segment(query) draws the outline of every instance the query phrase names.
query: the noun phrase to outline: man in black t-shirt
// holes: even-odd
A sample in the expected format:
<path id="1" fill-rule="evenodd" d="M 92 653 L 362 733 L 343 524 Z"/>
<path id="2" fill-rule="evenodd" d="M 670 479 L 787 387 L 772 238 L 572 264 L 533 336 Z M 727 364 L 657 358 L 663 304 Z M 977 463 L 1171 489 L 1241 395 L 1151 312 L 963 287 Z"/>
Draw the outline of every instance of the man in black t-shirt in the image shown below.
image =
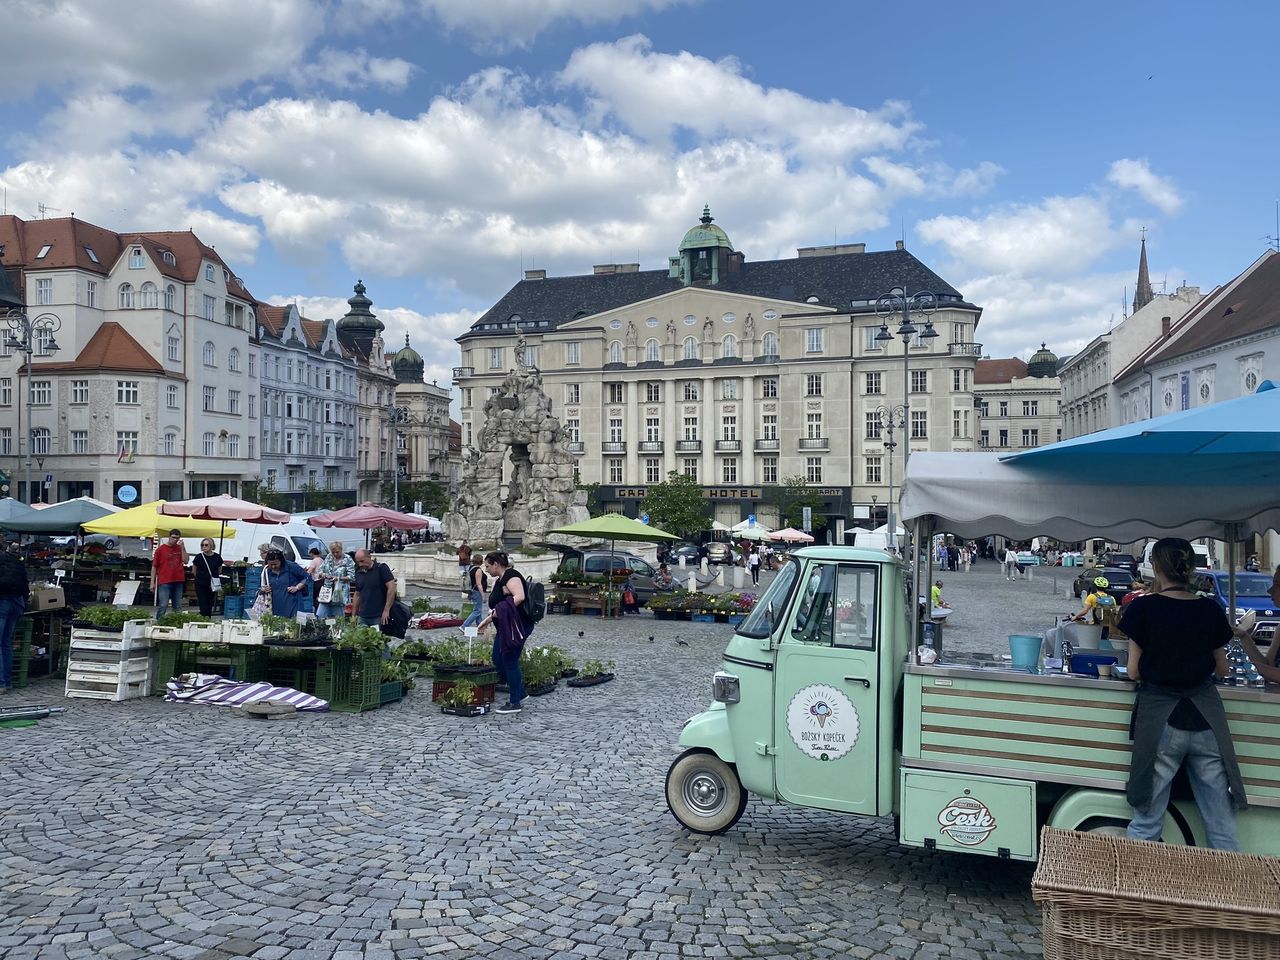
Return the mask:
<path id="1" fill-rule="evenodd" d="M 388 623 L 396 594 L 396 581 L 390 569 L 385 563 L 377 562 L 369 551 L 360 549 L 355 552 L 356 573 L 352 587 L 353 610 L 362 625 L 379 627 Z"/>

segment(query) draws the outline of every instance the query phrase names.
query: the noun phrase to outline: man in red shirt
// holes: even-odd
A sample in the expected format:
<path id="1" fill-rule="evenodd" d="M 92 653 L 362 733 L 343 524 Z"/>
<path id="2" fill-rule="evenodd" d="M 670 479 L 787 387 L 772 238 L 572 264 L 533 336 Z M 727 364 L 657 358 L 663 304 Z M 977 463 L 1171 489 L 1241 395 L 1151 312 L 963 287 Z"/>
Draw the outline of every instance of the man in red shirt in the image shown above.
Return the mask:
<path id="1" fill-rule="evenodd" d="M 157 619 L 163 614 L 165 607 L 171 604 L 174 611 L 179 613 L 184 589 L 188 554 L 181 540 L 180 530 L 174 529 L 169 534 L 168 541 L 157 548 L 153 557 L 151 577 L 151 587 L 155 598 Z"/>

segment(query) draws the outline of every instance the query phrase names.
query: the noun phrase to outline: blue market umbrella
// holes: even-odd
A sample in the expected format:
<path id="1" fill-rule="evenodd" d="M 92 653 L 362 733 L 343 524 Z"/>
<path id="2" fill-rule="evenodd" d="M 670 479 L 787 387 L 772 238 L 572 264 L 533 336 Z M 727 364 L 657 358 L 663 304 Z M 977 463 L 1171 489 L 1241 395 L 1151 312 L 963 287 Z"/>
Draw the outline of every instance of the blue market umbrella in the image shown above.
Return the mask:
<path id="1" fill-rule="evenodd" d="M 1034 471 L 1064 475 L 1101 486 L 1160 485 L 1179 483 L 1190 485 L 1251 486 L 1265 480 L 1280 481 L 1280 390 L 1268 379 L 1251 395 L 1129 424 L 1005 456 L 1001 460 Z"/>

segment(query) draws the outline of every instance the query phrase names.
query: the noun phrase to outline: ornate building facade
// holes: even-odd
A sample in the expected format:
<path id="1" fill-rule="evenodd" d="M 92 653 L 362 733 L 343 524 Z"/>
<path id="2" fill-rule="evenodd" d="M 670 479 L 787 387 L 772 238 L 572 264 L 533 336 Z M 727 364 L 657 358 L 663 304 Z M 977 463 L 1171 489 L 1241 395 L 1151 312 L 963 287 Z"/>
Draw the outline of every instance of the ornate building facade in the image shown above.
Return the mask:
<path id="1" fill-rule="evenodd" d="M 356 363 L 356 503 L 368 502 L 381 503 L 390 501 L 395 480 L 394 442 L 397 380 L 381 334 L 385 327 L 372 311 L 372 300 L 366 296 L 366 287 L 357 280 L 353 296 L 348 299 L 349 312 L 337 322 L 337 338 Z"/>
<path id="2" fill-rule="evenodd" d="M 978 411 L 978 448 L 985 451 L 1002 452 L 1045 445 L 1061 439 L 1061 384 L 1057 373 L 1058 359 L 1043 343 L 1028 363 L 1017 358 L 980 360 L 975 371 L 975 399 Z"/>
<path id="3" fill-rule="evenodd" d="M 397 418 L 396 459 L 402 482 L 439 482 L 451 490 L 456 489 L 461 457 L 450 452 L 450 409 L 451 390 L 424 381 L 425 364 L 420 354 L 412 348 L 407 334 L 404 347 L 395 354 L 392 364 L 397 381 L 395 400 L 399 412 Z"/>

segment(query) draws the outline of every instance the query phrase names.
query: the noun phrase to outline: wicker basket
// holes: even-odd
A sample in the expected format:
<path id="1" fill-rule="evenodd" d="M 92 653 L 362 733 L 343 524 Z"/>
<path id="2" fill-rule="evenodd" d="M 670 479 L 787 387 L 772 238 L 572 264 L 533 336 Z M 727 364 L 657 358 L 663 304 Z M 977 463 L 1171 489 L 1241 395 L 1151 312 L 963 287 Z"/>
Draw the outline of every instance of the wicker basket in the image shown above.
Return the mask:
<path id="1" fill-rule="evenodd" d="M 1126 839 L 1118 837 L 1045 828 L 1042 832 L 1040 860 L 1032 884 L 1034 899 L 1044 905 L 1043 941 L 1046 960 L 1147 960 L 1273 960 L 1280 955 L 1280 859 Z"/>

